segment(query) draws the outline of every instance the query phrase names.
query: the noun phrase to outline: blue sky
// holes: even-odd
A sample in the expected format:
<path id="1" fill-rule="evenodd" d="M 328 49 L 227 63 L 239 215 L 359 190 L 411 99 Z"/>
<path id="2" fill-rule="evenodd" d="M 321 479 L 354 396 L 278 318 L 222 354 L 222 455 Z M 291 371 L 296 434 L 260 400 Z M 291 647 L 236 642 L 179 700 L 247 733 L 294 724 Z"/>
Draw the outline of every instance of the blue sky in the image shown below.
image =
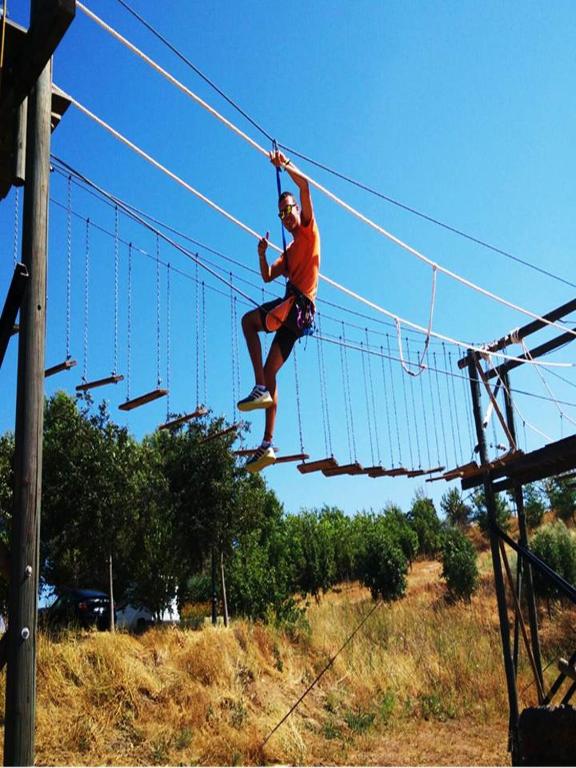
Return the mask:
<path id="1" fill-rule="evenodd" d="M 262 2 L 177 2 L 161 4 L 132 0 L 131 5 L 278 141 L 386 195 L 573 282 L 576 234 L 573 136 L 576 122 L 574 99 L 576 11 L 572 2 L 374 2 L 317 2 L 275 6 Z M 292 360 L 279 375 L 280 404 L 275 442 L 283 454 L 300 451 L 299 416 L 305 450 L 315 459 L 325 456 L 328 433 L 337 459 L 417 468 L 469 461 L 473 449 L 466 382 L 427 371 L 417 380 L 403 374 L 399 363 L 348 348 L 342 365 L 342 347 L 322 342 L 326 385 L 319 373 L 317 339 L 298 344 L 299 410 Z M 54 60 L 54 82 L 184 180 L 252 228 L 281 243 L 274 170 L 263 157 L 79 12 Z M 248 393 L 253 378 L 237 321 L 248 306 L 241 296 L 231 303 L 230 290 L 202 271 L 206 308 L 203 324 L 196 328 L 196 269 L 192 261 L 161 241 L 160 260 L 170 263 L 170 345 L 168 341 L 166 266 L 160 268 L 160 292 L 156 292 L 156 236 L 120 214 L 119 229 L 118 371 L 127 372 L 128 241 L 133 243 L 131 350 L 131 397 L 156 387 L 158 358 L 163 385 L 170 384 L 170 410 L 187 412 L 196 406 L 197 356 L 200 397 L 218 414 L 234 420 L 233 398 Z M 72 106 L 53 136 L 53 153 L 104 189 L 237 262 L 197 249 L 256 302 L 265 299 L 257 273 L 256 241 L 137 156 Z M 303 170 L 368 217 L 438 263 L 532 311 L 542 313 L 574 297 L 574 288 L 466 240 L 293 157 Z M 88 338 L 87 378 L 107 377 L 114 366 L 114 209 L 72 184 L 70 346 L 79 366 L 47 381 L 47 392 L 75 390 L 84 369 L 84 341 Z M 314 190 L 313 199 L 322 238 L 322 273 L 375 303 L 422 326 L 428 324 L 432 270 Z M 301 476 L 291 464 L 266 470 L 266 478 L 290 512 L 329 503 L 351 512 L 395 501 L 405 508 L 421 485 L 438 501 L 448 484 L 393 478 Z M 543 371 L 548 390 L 534 369 L 512 373 L 513 387 L 540 396 L 516 395 L 521 448 L 534 448 L 546 441 L 531 425 L 555 439 L 573 432 L 574 406 L 549 403 L 550 391 L 565 403 L 576 402 L 574 369 Z M 471 342 L 488 342 L 529 319 L 439 274 L 434 320 L 435 331 Z M 86 1 L 87 6 L 267 149 L 269 141 L 145 29 L 116 0 Z M 51 190 L 47 365 L 61 361 L 66 351 L 67 179 L 55 170 Z M 324 334 L 366 345 L 398 358 L 396 332 L 387 319 L 321 282 L 318 302 Z M 126 382 L 93 393 L 108 400 L 113 417 L 140 438 L 165 420 L 167 404 L 162 400 L 125 415 L 116 406 L 126 398 Z M 9 284 L 13 261 L 15 191 L 0 204 L 0 234 L 5 252 L 0 264 L 0 287 Z M 12 429 L 14 419 L 16 344 L 12 344 L 3 367 L 0 430 Z M 426 363 L 455 373 L 459 349 L 432 340 Z M 88 330 L 84 333 L 86 219 L 90 218 Z M 402 330 L 404 355 L 422 351 L 423 336 Z M 28 2 L 9 2 L 10 19 L 28 25 Z M 264 416 L 255 413 L 247 445 L 259 441 Z M 549 359 L 573 363 L 573 350 L 569 346 Z M 488 429 L 489 442 L 502 443 L 502 434 Z M 534 346 L 555 334 L 546 330 L 533 339 Z M 157 346 L 157 308 L 162 322 Z M 280 295 L 282 285 L 266 287 Z"/>

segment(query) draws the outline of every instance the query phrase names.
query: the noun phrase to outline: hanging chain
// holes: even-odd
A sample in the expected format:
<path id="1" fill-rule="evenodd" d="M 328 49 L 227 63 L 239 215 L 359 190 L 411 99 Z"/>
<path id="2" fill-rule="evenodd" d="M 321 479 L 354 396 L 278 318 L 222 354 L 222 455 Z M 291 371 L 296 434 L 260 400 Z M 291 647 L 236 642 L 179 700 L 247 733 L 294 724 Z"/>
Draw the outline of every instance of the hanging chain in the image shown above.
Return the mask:
<path id="1" fill-rule="evenodd" d="M 319 338 L 318 342 L 320 353 L 321 364 L 324 386 L 323 398 L 325 403 L 326 417 L 326 422 L 328 441 L 329 455 L 333 457 L 333 452 L 331 426 L 329 404 L 324 353 L 324 343 Z M 318 331 L 320 337 L 322 335 L 321 324 L 321 313 L 319 311 L 317 315 Z"/>
<path id="2" fill-rule="evenodd" d="M 161 383 L 160 368 L 160 357 L 161 335 L 161 322 L 160 291 L 160 252 L 159 237 L 156 233 L 156 361 L 157 385 L 159 388 Z"/>
<path id="3" fill-rule="evenodd" d="M 235 356 L 236 364 L 235 368 L 236 384 L 236 392 L 239 397 L 240 389 L 240 360 L 238 336 L 238 298 L 236 294 L 234 296 L 234 335 L 233 340 L 235 352 Z"/>
<path id="4" fill-rule="evenodd" d="M 83 381 L 87 382 L 88 356 L 88 332 L 89 310 L 89 279 L 90 257 L 90 218 L 86 219 L 85 238 L 85 260 L 84 283 L 84 318 L 83 341 Z"/>
<path id="5" fill-rule="evenodd" d="M 19 188 L 15 187 L 14 210 L 14 219 L 13 242 L 13 266 L 15 267 L 18 261 L 18 252 L 20 228 L 19 223 L 20 195 Z"/>
<path id="6" fill-rule="evenodd" d="M 127 324 L 127 400 L 130 400 L 131 370 L 131 351 L 132 329 L 132 242 L 129 243 L 128 258 L 128 301 Z"/>
<path id="7" fill-rule="evenodd" d="M 66 360 L 71 360 L 71 275 L 72 253 L 72 209 L 71 186 L 71 177 L 69 174 L 67 186 L 67 212 L 66 223 L 67 245 L 67 264 L 66 287 L 66 328 L 65 332 Z"/>
<path id="8" fill-rule="evenodd" d="M 430 392 L 430 396 L 432 411 L 432 415 L 434 427 L 435 445 L 436 443 L 437 461 L 438 465 L 444 464 L 443 463 L 440 456 L 440 449 L 438 437 L 438 423 L 436 414 L 435 397 L 433 390 L 432 381 L 432 375 L 430 374 L 429 378 Z"/>
<path id="9" fill-rule="evenodd" d="M 268 350 L 268 335 L 269 334 L 266 333 L 262 334 L 263 338 L 263 354 L 265 360 L 267 358 Z M 262 295 L 262 303 L 266 302 L 265 301 L 265 291 L 263 287 L 262 287 L 261 291 Z"/>
<path id="10" fill-rule="evenodd" d="M 389 410 L 389 399 L 387 395 L 385 364 L 385 358 L 383 346 L 380 346 L 381 357 L 380 355 L 383 384 L 383 391 L 385 395 L 384 399 L 386 411 L 386 419 L 388 438 L 388 443 L 390 451 L 391 466 L 394 466 L 393 446 L 393 442 L 391 428 L 391 422 Z"/>
<path id="11" fill-rule="evenodd" d="M 170 405 L 170 391 L 171 359 L 171 266 L 169 262 L 167 264 L 166 289 L 166 342 L 167 346 L 166 365 L 166 378 L 167 400 L 167 421 L 170 417 L 171 412 Z"/>
<path id="12" fill-rule="evenodd" d="M 199 274 L 199 265 L 197 260 L 195 266 L 195 292 L 196 314 L 196 345 L 195 349 L 196 377 L 196 404 L 198 408 L 200 405 L 200 379 L 199 372 L 200 368 L 199 364 L 200 356 L 199 346 L 200 342 L 200 334 L 199 330 L 200 326 L 200 297 Z"/>
<path id="13" fill-rule="evenodd" d="M 399 425 L 397 405 L 393 371 L 389 334 L 386 334 L 388 359 L 392 393 L 392 398 L 397 441 L 398 445 L 398 463 L 400 467 L 402 463 L 402 453 L 401 449 Z"/>
<path id="14" fill-rule="evenodd" d="M 448 403 L 449 417 L 452 436 L 452 442 L 454 451 L 455 463 L 458 466 L 458 459 L 456 456 L 456 435 L 454 423 L 454 408 L 451 399 L 449 383 L 446 381 L 446 387 L 448 398 Z M 446 347 L 444 342 L 442 342 L 444 365 L 446 371 L 448 366 Z"/>
<path id="15" fill-rule="evenodd" d="M 302 427 L 301 408 L 300 391 L 298 371 L 297 360 L 297 344 L 294 347 L 293 361 L 294 359 L 295 385 L 298 425 L 300 444 L 300 449 L 301 453 L 304 453 L 303 431 Z"/>
<path id="16" fill-rule="evenodd" d="M 353 460 L 352 449 L 349 414 L 348 411 L 348 399 L 347 395 L 346 382 L 344 358 L 344 346 L 342 336 L 339 336 L 339 348 L 343 385 L 344 405 L 346 425 L 350 462 Z"/>
<path id="17" fill-rule="evenodd" d="M 414 377 L 410 377 L 409 382 L 411 405 L 414 424 L 416 444 L 416 448 L 418 463 L 418 468 L 421 469 L 422 465 L 420 445 L 420 438 L 418 424 L 419 419 L 418 419 L 416 411 L 416 406 L 414 392 Z M 408 361 L 408 365 L 412 365 L 409 342 L 409 338 L 405 337 Z"/>
<path id="18" fill-rule="evenodd" d="M 369 439 L 370 446 L 371 462 L 373 466 L 375 464 L 372 428 L 372 423 L 370 409 L 367 378 L 366 369 L 366 365 L 363 341 L 360 341 L 360 347 L 363 379 L 367 418 Z"/>
<path id="19" fill-rule="evenodd" d="M 367 363 L 368 373 L 371 395 L 372 410 L 374 425 L 375 439 L 379 464 L 381 464 L 381 455 L 380 444 L 376 406 L 374 384 L 372 372 L 372 365 L 368 331 L 365 327 L 366 346 L 367 352 Z"/>
<path id="20" fill-rule="evenodd" d="M 236 361 L 235 357 L 236 353 L 234 341 L 235 327 L 235 307 L 234 300 L 233 277 L 232 271 L 229 274 L 230 285 L 231 331 L 231 366 L 232 388 L 232 408 L 231 412 L 232 416 L 232 422 L 234 422 L 237 405 L 237 400 L 235 368 Z"/>
<path id="21" fill-rule="evenodd" d="M 114 345 L 113 368 L 112 375 L 116 375 L 118 370 L 118 334 L 119 312 L 119 214 L 118 207 L 116 204 L 115 209 L 114 249 Z"/>
<path id="22" fill-rule="evenodd" d="M 464 375 L 461 379 L 464 390 L 463 400 L 465 409 L 466 419 L 468 429 L 469 443 L 473 451 L 474 447 L 476 444 L 473 434 L 472 418 L 470 413 L 469 400 L 469 393 L 467 381 Z"/>

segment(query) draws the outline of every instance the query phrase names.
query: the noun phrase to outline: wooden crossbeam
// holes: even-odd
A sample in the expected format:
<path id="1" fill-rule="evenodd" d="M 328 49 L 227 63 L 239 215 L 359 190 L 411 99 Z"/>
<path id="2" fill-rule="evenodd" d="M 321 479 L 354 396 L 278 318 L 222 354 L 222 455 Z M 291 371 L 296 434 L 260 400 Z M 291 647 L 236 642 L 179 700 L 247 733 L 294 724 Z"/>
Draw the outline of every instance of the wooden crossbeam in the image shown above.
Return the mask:
<path id="1" fill-rule="evenodd" d="M 181 416 L 159 425 L 158 429 L 162 430 L 169 429 L 175 429 L 188 422 L 196 418 L 202 417 L 208 413 L 207 409 L 201 406 L 193 412 Z"/>
<path id="2" fill-rule="evenodd" d="M 14 326 L 29 278 L 29 274 L 25 265 L 20 263 L 16 265 L 0 318 L 0 367 L 2 364 L 9 341 L 13 333 Z"/>
<path id="3" fill-rule="evenodd" d="M 115 374 L 108 377 L 83 383 L 75 387 L 77 392 L 83 392 L 88 391 L 92 389 L 111 384 L 115 384 L 123 380 L 124 376 L 119 374 Z M 118 406 L 121 408 L 123 406 Z"/>
<path id="4" fill-rule="evenodd" d="M 70 358 L 63 362 L 49 368 L 45 370 L 44 376 L 46 378 L 61 372 L 69 370 L 77 365 L 77 361 Z"/>
<path id="5" fill-rule="evenodd" d="M 306 474 L 314 472 L 338 467 L 338 463 L 334 456 L 310 462 L 306 462 L 297 466 L 297 468 L 302 474 Z"/>
<path id="6" fill-rule="evenodd" d="M 142 406 L 148 403 L 165 396 L 168 394 L 168 390 L 159 388 L 158 388 L 136 398 L 126 401 L 118 406 L 120 410 L 128 411 Z"/>

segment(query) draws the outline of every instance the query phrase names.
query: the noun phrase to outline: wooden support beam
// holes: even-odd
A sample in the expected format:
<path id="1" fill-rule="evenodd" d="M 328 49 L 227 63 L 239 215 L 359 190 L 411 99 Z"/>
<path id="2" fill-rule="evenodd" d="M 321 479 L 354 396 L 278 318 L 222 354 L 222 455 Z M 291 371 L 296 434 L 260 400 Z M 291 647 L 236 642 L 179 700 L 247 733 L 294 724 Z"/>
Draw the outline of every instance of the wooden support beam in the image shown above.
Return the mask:
<path id="1" fill-rule="evenodd" d="M 119 374 L 114 374 L 110 376 L 100 379 L 87 382 L 83 382 L 82 384 L 76 386 L 75 388 L 77 392 L 85 392 L 95 388 L 111 384 L 115 384 L 119 382 L 124 380 L 124 376 Z M 123 406 L 118 406 L 121 408 Z"/>
<path id="2" fill-rule="evenodd" d="M 569 661 L 561 657 L 558 661 L 558 668 L 561 673 L 566 677 L 570 678 L 571 680 L 576 681 L 576 665 L 569 663 Z"/>
<path id="3" fill-rule="evenodd" d="M 27 267 L 20 263 L 16 265 L 0 318 L 0 367 L 1 367 L 9 341 L 12 335 L 16 320 L 29 280 L 29 273 Z"/>
<path id="4" fill-rule="evenodd" d="M 137 408 L 167 395 L 169 391 L 166 389 L 158 388 L 135 398 L 126 401 L 118 406 L 120 410 L 127 411 Z"/>

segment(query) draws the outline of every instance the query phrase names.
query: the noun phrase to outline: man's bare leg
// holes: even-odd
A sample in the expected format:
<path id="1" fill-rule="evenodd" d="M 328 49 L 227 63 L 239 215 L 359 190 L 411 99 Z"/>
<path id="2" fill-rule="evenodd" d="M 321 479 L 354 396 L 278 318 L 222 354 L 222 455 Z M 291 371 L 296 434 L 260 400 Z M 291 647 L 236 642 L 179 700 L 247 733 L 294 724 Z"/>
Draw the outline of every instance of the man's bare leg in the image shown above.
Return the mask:
<path id="1" fill-rule="evenodd" d="M 273 437 L 277 410 L 278 392 L 276 376 L 285 361 L 279 346 L 277 342 L 273 342 L 269 351 L 264 369 L 264 378 L 266 386 L 273 400 L 273 404 L 266 410 L 265 423 L 264 441 L 272 443 Z"/>

